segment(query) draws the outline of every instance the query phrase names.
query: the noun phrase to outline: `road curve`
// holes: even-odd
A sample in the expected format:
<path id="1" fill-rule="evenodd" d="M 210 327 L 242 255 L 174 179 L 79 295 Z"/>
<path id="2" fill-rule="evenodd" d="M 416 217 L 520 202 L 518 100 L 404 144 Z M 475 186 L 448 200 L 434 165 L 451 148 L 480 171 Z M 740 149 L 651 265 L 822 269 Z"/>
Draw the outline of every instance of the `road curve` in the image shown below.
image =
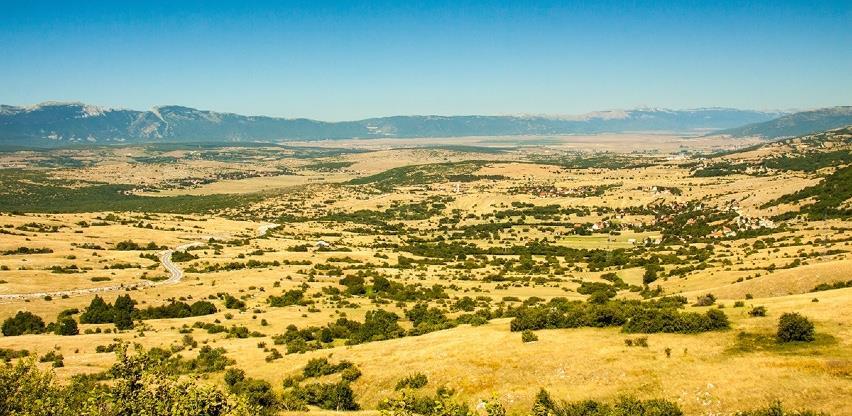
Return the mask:
<path id="1" fill-rule="evenodd" d="M 48 292 L 39 292 L 19 294 L 0 294 L 0 301 L 8 301 L 32 299 L 40 299 L 47 296 L 54 297 L 69 297 L 131 289 L 140 289 L 178 283 L 183 277 L 184 273 L 171 259 L 172 254 L 176 251 L 183 251 L 195 246 L 203 245 L 206 243 L 198 241 L 185 244 L 178 246 L 173 249 L 165 250 L 159 253 L 159 260 L 169 274 L 169 278 L 165 280 L 157 282 L 149 281 L 145 280 L 125 285 L 120 285 L 58 291 Z M 257 231 L 259 236 L 263 236 L 270 229 L 278 227 L 278 224 L 262 224 Z"/>

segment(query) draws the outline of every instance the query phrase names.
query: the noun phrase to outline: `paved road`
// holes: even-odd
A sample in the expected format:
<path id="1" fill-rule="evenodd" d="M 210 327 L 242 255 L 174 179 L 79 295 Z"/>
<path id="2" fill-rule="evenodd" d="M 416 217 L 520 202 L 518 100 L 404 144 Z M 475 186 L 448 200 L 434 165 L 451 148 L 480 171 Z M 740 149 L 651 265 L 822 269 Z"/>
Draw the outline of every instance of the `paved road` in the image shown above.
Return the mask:
<path id="1" fill-rule="evenodd" d="M 39 292 L 20 294 L 0 294 L 0 301 L 8 301 L 32 299 L 39 299 L 49 296 L 54 298 L 78 296 L 115 291 L 131 289 L 138 289 L 158 286 L 177 283 L 182 279 L 184 273 L 179 267 L 172 262 L 171 257 L 175 251 L 183 251 L 191 247 L 204 245 L 204 242 L 193 242 L 181 245 L 173 249 L 163 251 L 159 253 L 160 262 L 169 274 L 169 278 L 163 281 L 155 282 L 145 280 L 125 285 L 109 286 L 90 288 L 48 292 Z M 263 224 L 258 229 L 258 236 L 263 236 L 270 229 L 278 227 L 278 224 Z"/>

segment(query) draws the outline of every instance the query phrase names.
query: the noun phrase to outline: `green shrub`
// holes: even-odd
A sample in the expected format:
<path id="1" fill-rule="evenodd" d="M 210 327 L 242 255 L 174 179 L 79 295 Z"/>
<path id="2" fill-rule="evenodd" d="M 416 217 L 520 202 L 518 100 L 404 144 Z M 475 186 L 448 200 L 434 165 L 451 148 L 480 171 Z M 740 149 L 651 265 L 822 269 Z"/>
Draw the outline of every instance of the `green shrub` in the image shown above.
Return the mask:
<path id="1" fill-rule="evenodd" d="M 283 307 L 293 305 L 301 305 L 305 304 L 304 297 L 304 290 L 293 289 L 288 291 L 284 293 L 280 296 L 276 296 L 270 295 L 267 300 L 268 304 L 273 307 Z"/>
<path id="2" fill-rule="evenodd" d="M 70 336 L 79 334 L 79 331 L 77 323 L 73 318 L 69 317 L 64 317 L 59 319 L 56 325 L 55 330 L 55 334 L 60 335 L 66 336 Z"/>
<path id="3" fill-rule="evenodd" d="M 228 309 L 242 309 L 246 307 L 245 302 L 234 297 L 230 295 L 226 295 L 224 299 L 225 303 L 225 307 Z"/>
<path id="4" fill-rule="evenodd" d="M 748 314 L 753 317 L 762 317 L 766 316 L 766 312 L 767 312 L 766 308 L 763 306 L 756 306 L 749 311 Z"/>
<path id="5" fill-rule="evenodd" d="M 428 380 L 427 376 L 421 373 L 416 373 L 405 377 L 399 380 L 396 385 L 395 390 L 401 390 L 407 388 L 414 389 L 418 389 L 423 387 L 428 384 Z"/>
<path id="6" fill-rule="evenodd" d="M 710 293 L 709 293 L 702 296 L 698 297 L 696 302 L 693 306 L 710 306 L 714 304 L 716 300 L 716 296 Z"/>
<path id="7" fill-rule="evenodd" d="M 354 393 L 348 383 L 344 382 L 338 383 L 313 383 L 302 386 L 298 386 L 294 388 L 293 393 L 306 403 L 317 406 L 323 409 L 341 411 L 358 410 L 360 406 L 356 403 Z"/>
<path id="8" fill-rule="evenodd" d="M 354 367 L 347 368 L 341 372 L 341 376 L 342 380 L 348 382 L 352 382 L 356 380 L 361 377 L 362 373 L 358 368 L 353 366 Z"/>
<path id="9" fill-rule="evenodd" d="M 784 313 L 779 319 L 777 335 L 776 336 L 779 342 L 791 342 L 798 341 L 809 342 L 814 341 L 815 337 L 814 325 L 805 317 L 797 313 Z"/>
<path id="10" fill-rule="evenodd" d="M 258 410 L 258 414 L 265 415 L 274 415 L 276 411 L 278 400 L 273 391 L 270 383 L 262 380 L 247 378 L 242 370 L 229 369 L 225 375 L 226 384 L 230 392 L 244 398 L 248 404 Z"/>
<path id="11" fill-rule="evenodd" d="M 28 334 L 39 334 L 45 332 L 45 325 L 43 320 L 38 316 L 30 312 L 24 311 L 20 311 L 13 317 L 7 318 L 2 325 L 2 332 L 4 336 L 16 336 Z"/>
<path id="12" fill-rule="evenodd" d="M 226 370 L 224 376 L 224 380 L 227 386 L 231 387 L 245 380 L 246 376 L 244 371 L 240 369 L 230 368 Z"/>
<path id="13" fill-rule="evenodd" d="M 12 360 L 12 359 L 21 358 L 29 356 L 29 351 L 25 350 L 17 350 L 2 348 L 0 348 L 0 362 L 8 362 Z"/>
<path id="14" fill-rule="evenodd" d="M 303 370 L 303 376 L 307 378 L 314 377 L 319 377 L 336 373 L 355 367 L 353 363 L 344 360 L 337 364 L 332 364 L 325 358 L 317 358 L 315 359 L 311 359 L 306 365 Z"/>
<path id="15" fill-rule="evenodd" d="M 382 401 L 378 406 L 382 413 L 395 416 L 400 415 L 446 416 L 473 416 L 479 413 L 473 413 L 467 405 L 459 401 L 453 399 L 453 392 L 441 386 L 433 397 L 425 396 L 419 394 L 415 396 L 406 390 L 402 390 L 398 397 L 390 398 Z"/>
<path id="16" fill-rule="evenodd" d="M 537 341 L 538 339 L 537 335 L 532 331 L 530 330 L 524 330 L 521 335 L 522 341 L 524 343 Z"/>
<path id="17" fill-rule="evenodd" d="M 198 256 L 192 254 L 186 251 L 173 251 L 170 259 L 174 262 L 184 262 L 193 260 L 198 259 Z"/>

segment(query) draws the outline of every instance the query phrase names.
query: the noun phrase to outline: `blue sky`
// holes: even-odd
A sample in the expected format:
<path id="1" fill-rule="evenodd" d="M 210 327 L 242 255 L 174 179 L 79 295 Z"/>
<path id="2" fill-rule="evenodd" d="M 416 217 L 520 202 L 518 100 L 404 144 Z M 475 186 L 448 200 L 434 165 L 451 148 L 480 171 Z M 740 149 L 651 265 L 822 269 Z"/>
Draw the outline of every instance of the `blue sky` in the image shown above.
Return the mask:
<path id="1" fill-rule="evenodd" d="M 501 2 L 431 1 L 405 2 L 121 1 L 49 2 L 0 0 L 0 104 L 25 105 L 47 100 L 76 101 L 114 107 L 146 109 L 156 105 L 175 104 L 236 113 L 339 120 L 401 114 L 574 114 L 597 110 L 643 106 L 681 108 L 716 106 L 762 109 L 811 108 L 852 103 L 852 1 L 820 2 L 773 1 L 581 2 Z"/>

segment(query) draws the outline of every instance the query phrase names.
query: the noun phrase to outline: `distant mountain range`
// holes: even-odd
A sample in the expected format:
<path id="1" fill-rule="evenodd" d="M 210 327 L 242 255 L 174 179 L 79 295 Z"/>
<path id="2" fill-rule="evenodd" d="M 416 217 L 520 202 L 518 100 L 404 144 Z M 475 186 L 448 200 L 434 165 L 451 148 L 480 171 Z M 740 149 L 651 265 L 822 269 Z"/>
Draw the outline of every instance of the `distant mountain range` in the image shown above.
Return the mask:
<path id="1" fill-rule="evenodd" d="M 784 113 L 717 108 L 684 110 L 644 109 L 598 112 L 577 116 L 398 116 L 339 122 L 326 122 L 307 119 L 292 119 L 213 112 L 178 106 L 156 107 L 149 111 L 104 108 L 78 103 L 48 102 L 26 107 L 0 105 L 0 145 L 11 146 L 53 147 L 74 144 L 108 144 L 164 142 L 172 143 L 199 142 L 277 141 L 392 137 L 397 138 L 561 134 L 588 134 L 612 132 L 708 132 L 772 120 Z"/>
<path id="2" fill-rule="evenodd" d="M 822 131 L 840 128 L 852 125 L 852 106 L 840 106 L 788 114 L 775 119 L 720 131 L 714 134 L 724 134 L 736 137 L 758 136 L 770 139 L 799 136 Z"/>

